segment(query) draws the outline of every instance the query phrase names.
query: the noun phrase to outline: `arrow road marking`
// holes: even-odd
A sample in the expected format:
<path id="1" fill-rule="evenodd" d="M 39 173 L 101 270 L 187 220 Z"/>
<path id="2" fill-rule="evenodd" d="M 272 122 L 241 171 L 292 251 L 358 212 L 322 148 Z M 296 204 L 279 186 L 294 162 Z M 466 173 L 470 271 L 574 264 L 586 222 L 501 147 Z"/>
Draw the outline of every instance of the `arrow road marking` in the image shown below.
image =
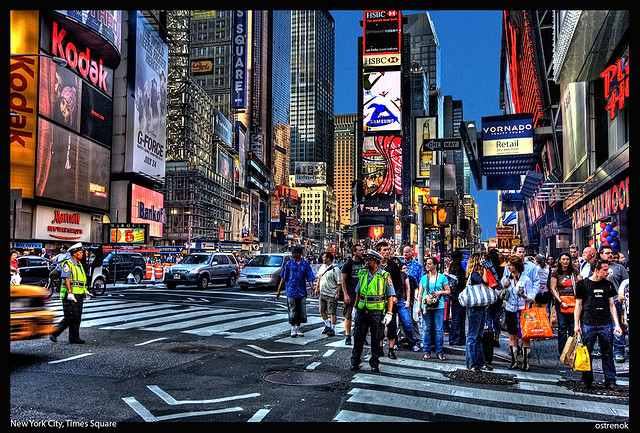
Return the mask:
<path id="1" fill-rule="evenodd" d="M 316 352 L 319 350 L 305 350 L 283 351 L 278 351 L 272 352 L 255 345 L 247 345 L 251 348 L 259 351 L 270 355 L 265 356 L 246 350 L 242 349 L 238 349 L 238 351 L 261 359 L 270 359 L 292 357 L 299 357 L 312 356 L 312 353 L 304 353 L 307 352 Z"/>
<path id="2" fill-rule="evenodd" d="M 169 405 L 194 404 L 212 404 L 246 398 L 251 398 L 260 396 L 260 393 L 253 393 L 235 396 L 227 397 L 205 400 L 176 400 L 170 395 L 164 391 L 157 385 L 149 385 L 146 387 L 157 395 Z"/>
<path id="3" fill-rule="evenodd" d="M 135 397 L 123 397 L 122 400 L 128 404 L 131 408 L 147 422 L 152 422 L 163 421 L 188 417 L 227 413 L 232 412 L 240 412 L 244 410 L 240 407 L 233 407 L 221 409 L 204 411 L 195 411 L 179 413 L 161 416 L 155 416 L 143 405 L 137 401 Z M 166 403 L 170 405 L 197 404 L 212 404 L 247 398 L 251 398 L 260 396 L 259 392 L 235 396 L 204 400 L 177 400 L 156 385 L 148 385 L 147 388 L 156 394 Z M 248 421 L 259 421 L 268 413 L 268 409 L 266 413 L 259 411 Z"/>

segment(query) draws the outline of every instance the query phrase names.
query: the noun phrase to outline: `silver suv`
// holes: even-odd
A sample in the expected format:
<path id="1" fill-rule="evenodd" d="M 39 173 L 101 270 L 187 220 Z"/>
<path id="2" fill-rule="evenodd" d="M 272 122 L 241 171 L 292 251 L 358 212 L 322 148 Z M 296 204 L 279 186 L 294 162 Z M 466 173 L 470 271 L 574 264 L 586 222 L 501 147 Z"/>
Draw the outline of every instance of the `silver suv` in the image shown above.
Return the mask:
<path id="1" fill-rule="evenodd" d="M 178 285 L 195 285 L 199 288 L 206 289 L 211 282 L 225 282 L 228 287 L 233 287 L 236 283 L 238 275 L 238 264 L 235 257 L 231 254 L 227 253 L 217 253 L 200 252 L 187 255 L 180 263 L 167 268 L 164 274 L 163 281 L 169 289 L 173 289 Z"/>

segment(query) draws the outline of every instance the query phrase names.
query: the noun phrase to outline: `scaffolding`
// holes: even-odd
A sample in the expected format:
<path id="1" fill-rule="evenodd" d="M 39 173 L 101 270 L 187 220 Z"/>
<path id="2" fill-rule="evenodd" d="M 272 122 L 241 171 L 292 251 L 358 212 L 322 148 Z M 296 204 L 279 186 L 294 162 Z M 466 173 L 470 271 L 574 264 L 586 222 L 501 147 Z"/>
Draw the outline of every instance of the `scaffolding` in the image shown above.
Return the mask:
<path id="1" fill-rule="evenodd" d="M 166 167 L 165 184 L 158 190 L 164 194 L 164 204 L 167 216 L 163 238 L 165 242 L 172 244 L 186 244 L 197 238 L 218 238 L 219 227 L 229 227 L 230 223 L 229 203 L 233 189 L 233 185 L 230 180 L 224 179 L 217 173 L 217 145 L 213 137 L 214 125 L 214 107 L 212 99 L 190 76 L 189 35 L 191 10 L 169 10 L 159 12 L 160 21 L 159 26 L 165 28 L 168 48 L 167 121 Z"/>

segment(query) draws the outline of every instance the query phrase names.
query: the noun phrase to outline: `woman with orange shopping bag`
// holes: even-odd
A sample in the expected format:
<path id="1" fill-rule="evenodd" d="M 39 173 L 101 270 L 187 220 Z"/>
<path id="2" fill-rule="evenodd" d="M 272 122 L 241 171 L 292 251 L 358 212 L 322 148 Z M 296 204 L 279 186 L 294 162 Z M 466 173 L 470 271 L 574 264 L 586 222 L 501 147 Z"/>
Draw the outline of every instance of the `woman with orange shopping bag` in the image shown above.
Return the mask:
<path id="1" fill-rule="evenodd" d="M 531 280 L 528 276 L 523 274 L 524 270 L 524 261 L 520 256 L 512 255 L 507 259 L 507 265 L 509 273 L 506 272 L 501 281 L 502 287 L 508 289 L 509 294 L 508 298 L 505 302 L 505 316 L 509 338 L 509 349 L 511 357 L 511 362 L 507 368 L 512 369 L 517 367 L 518 350 L 519 318 L 521 310 L 525 309 L 527 303 L 533 302 L 537 293 Z M 523 340 L 523 356 L 522 371 L 529 371 L 529 360 L 530 340 Z"/>

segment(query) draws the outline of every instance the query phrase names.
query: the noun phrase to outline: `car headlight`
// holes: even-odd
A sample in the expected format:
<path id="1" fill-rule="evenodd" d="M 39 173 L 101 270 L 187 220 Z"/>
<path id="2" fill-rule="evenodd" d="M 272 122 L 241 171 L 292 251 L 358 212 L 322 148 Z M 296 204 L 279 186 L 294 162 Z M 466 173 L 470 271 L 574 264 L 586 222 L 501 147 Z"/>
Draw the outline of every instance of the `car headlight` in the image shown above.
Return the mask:
<path id="1" fill-rule="evenodd" d="M 200 272 L 200 268 L 195 268 L 193 269 L 192 269 L 188 272 L 191 274 L 195 274 Z"/>

